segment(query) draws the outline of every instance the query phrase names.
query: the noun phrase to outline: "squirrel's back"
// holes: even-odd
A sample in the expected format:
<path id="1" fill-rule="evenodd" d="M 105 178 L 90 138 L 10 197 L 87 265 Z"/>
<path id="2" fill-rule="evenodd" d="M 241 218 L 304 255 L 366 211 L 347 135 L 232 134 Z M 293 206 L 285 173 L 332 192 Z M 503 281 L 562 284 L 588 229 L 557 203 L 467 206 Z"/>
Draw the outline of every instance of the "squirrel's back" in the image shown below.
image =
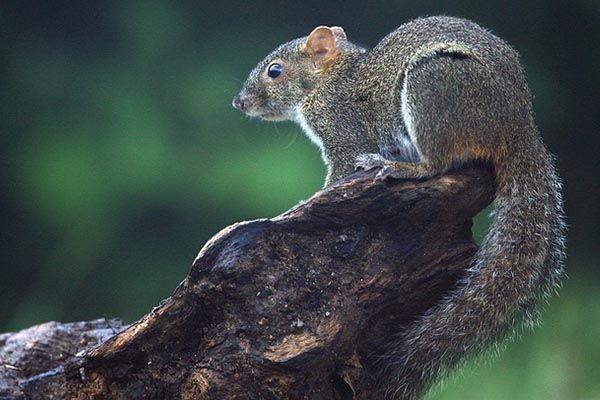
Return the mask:
<path id="1" fill-rule="evenodd" d="M 518 53 L 504 41 L 483 27 L 469 20 L 446 16 L 433 16 L 435 17 L 418 18 L 402 25 L 382 39 L 370 52 L 371 60 L 386 61 L 401 58 L 407 61 L 416 54 L 436 43 L 455 43 L 471 49 L 492 62 L 518 62 Z M 398 62 L 393 60 L 392 64 Z"/>
<path id="2" fill-rule="evenodd" d="M 510 83 L 521 91 L 524 97 L 530 98 L 525 76 L 520 65 L 518 53 L 503 40 L 486 29 L 471 21 L 459 18 L 446 16 L 436 16 L 416 19 L 402 25 L 382 39 L 368 54 L 368 59 L 365 65 L 375 65 L 380 78 L 394 80 L 396 84 L 408 70 L 414 67 L 418 62 L 438 54 L 449 54 L 458 57 L 471 57 L 482 64 L 494 74 L 496 80 Z M 514 95 L 520 96 L 521 92 Z"/>

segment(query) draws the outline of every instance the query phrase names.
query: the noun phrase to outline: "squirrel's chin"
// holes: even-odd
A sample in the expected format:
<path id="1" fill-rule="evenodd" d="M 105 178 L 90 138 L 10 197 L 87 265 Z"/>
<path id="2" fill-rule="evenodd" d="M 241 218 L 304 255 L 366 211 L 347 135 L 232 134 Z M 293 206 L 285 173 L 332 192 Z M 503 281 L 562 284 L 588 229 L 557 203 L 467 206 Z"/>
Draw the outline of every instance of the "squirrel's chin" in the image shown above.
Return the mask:
<path id="1" fill-rule="evenodd" d="M 281 115 L 275 115 L 268 114 L 266 115 L 262 115 L 258 117 L 260 118 L 267 121 L 284 121 L 289 119 L 288 117 Z"/>
<path id="2" fill-rule="evenodd" d="M 246 114 L 251 117 L 258 118 L 268 121 L 284 121 L 289 119 L 289 117 L 285 115 L 278 114 L 269 112 L 263 112 L 256 110 L 249 110 Z"/>

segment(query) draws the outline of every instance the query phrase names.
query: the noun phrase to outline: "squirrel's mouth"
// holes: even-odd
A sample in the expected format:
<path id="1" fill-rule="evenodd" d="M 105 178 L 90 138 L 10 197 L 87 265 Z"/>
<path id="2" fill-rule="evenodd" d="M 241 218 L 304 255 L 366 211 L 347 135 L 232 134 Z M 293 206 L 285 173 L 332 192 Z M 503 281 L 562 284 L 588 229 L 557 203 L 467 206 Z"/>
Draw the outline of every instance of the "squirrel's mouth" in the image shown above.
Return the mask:
<path id="1" fill-rule="evenodd" d="M 285 120 L 288 118 L 279 112 L 273 109 L 267 104 L 249 104 L 244 112 L 248 116 L 270 121 L 280 121 Z"/>
<path id="2" fill-rule="evenodd" d="M 251 97 L 240 93 L 234 97 L 232 104 L 233 106 L 250 117 L 254 117 L 270 121 L 280 121 L 289 119 L 287 115 L 285 115 L 271 106 L 268 101 L 257 101 L 256 97 Z"/>

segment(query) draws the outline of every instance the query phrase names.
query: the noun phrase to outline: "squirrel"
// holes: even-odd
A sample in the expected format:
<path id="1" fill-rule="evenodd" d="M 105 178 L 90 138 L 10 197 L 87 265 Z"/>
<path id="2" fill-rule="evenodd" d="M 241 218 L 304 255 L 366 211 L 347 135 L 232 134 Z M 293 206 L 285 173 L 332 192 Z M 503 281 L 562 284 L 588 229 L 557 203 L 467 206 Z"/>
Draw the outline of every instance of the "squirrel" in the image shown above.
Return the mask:
<path id="1" fill-rule="evenodd" d="M 359 169 L 381 168 L 376 179 L 426 179 L 473 161 L 481 160 L 493 164 L 496 179 L 495 216 L 490 229 L 465 276 L 445 298 L 390 339 L 385 354 L 377 358 L 372 398 L 401 399 L 420 399 L 430 386 L 460 364 L 466 355 L 495 346 L 517 329 L 535 324 L 537 320 L 537 303 L 557 288 L 564 273 L 566 230 L 560 181 L 554 166 L 553 158 L 544 145 L 533 118 L 531 95 L 517 52 L 501 39 L 472 21 L 448 16 L 436 16 L 413 20 L 400 26 L 370 50 L 350 42 L 341 27 L 318 26 L 309 35 L 281 45 L 256 66 L 233 101 L 233 106 L 251 116 L 273 121 L 290 120 L 299 124 L 311 140 L 319 146 L 328 169 L 325 186 Z"/>

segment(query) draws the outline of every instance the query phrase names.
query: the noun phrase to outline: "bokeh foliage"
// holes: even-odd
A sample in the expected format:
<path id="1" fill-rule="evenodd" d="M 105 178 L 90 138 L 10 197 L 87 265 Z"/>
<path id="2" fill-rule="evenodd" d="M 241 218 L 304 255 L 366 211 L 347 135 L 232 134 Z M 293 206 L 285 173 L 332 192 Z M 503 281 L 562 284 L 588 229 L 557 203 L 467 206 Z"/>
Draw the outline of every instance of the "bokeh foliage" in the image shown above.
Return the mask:
<path id="1" fill-rule="evenodd" d="M 540 330 L 514 345 L 493 364 L 466 368 L 464 374 L 431 398 L 600 399 L 598 364 L 600 360 L 600 314 L 593 295 L 600 276 L 595 264 L 598 257 L 599 188 L 597 167 L 598 127 L 598 69 L 599 5 L 592 0 L 511 2 L 437 1 L 250 2 L 108 1 L 3 2 L 0 6 L 0 113 L 1 209 L 0 331 L 18 329 L 47 320 L 78 320 L 113 314 L 131 322 L 173 291 L 203 243 L 221 228 L 236 221 L 276 215 L 319 189 L 325 172 L 317 150 L 293 125 L 251 121 L 232 109 L 229 102 L 254 64 L 276 45 L 309 32 L 316 24 L 343 25 L 351 39 L 371 45 L 401 22 L 420 15 L 449 14 L 472 18 L 497 33 L 520 50 L 533 89 L 537 120 L 564 178 L 570 225 L 569 275 L 562 297 L 553 299 Z M 487 223 L 483 217 L 476 235 L 482 236 Z"/>

